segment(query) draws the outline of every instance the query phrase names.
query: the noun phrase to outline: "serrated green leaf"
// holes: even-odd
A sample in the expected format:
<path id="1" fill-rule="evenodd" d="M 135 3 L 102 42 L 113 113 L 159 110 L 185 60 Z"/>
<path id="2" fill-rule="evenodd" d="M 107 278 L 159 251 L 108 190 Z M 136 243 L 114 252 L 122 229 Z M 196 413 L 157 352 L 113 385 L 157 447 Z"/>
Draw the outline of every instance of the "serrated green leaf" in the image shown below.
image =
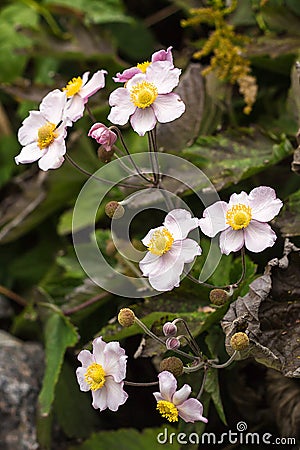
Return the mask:
<path id="1" fill-rule="evenodd" d="M 78 335 L 76 329 L 69 319 L 60 313 L 52 312 L 46 323 L 45 330 L 45 354 L 46 364 L 42 387 L 39 396 L 39 409 L 41 416 L 48 416 L 50 412 L 54 399 L 55 389 L 59 376 L 65 352 L 68 347 L 72 347 L 78 342 Z"/>
<path id="2" fill-rule="evenodd" d="M 291 143 L 286 137 L 282 137 L 281 141 L 276 142 L 268 137 L 261 134 L 254 129 L 248 129 L 241 133 L 233 132 L 223 133 L 217 136 L 200 137 L 193 146 L 182 151 L 182 156 L 186 158 L 197 166 L 200 167 L 209 178 L 217 190 L 220 190 L 247 178 L 277 163 L 291 154 L 293 150 Z"/>

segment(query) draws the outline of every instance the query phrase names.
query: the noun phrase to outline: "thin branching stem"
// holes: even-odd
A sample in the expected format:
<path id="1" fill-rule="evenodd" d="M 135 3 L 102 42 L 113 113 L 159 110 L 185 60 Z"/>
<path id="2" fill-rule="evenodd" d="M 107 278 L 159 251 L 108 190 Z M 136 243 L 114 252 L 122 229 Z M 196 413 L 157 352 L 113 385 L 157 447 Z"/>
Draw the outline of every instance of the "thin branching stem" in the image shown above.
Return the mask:
<path id="1" fill-rule="evenodd" d="M 146 334 L 158 342 L 165 347 L 166 346 L 165 341 L 154 334 L 141 320 L 136 317 L 135 316 L 135 321 L 143 330 Z M 178 349 L 172 349 L 172 351 L 178 354 L 194 361 L 196 360 L 197 362 L 198 358 L 198 357 L 191 355 L 185 352 Z"/>
<path id="2" fill-rule="evenodd" d="M 129 386 L 142 387 L 146 387 L 155 386 L 159 384 L 159 382 L 158 381 L 152 382 L 132 382 L 125 380 L 124 379 L 124 384 Z"/>
<path id="3" fill-rule="evenodd" d="M 12 300 L 18 304 L 22 306 L 27 306 L 27 304 L 28 304 L 26 300 L 18 294 L 5 287 L 1 285 L 0 286 L 0 294 L 2 294 Z"/>
<path id="4" fill-rule="evenodd" d="M 118 136 L 123 147 L 131 162 L 131 163 L 135 169 L 138 176 L 139 176 L 147 182 L 149 183 L 153 183 L 153 180 L 149 178 L 142 173 L 137 165 L 134 160 L 128 148 L 121 132 L 119 128 L 115 126 L 110 126 L 109 129 L 115 132 Z"/>
<path id="5" fill-rule="evenodd" d="M 204 390 L 205 385 L 207 377 L 208 370 L 206 366 L 205 365 L 204 369 L 202 381 L 198 394 L 196 398 L 198 400 L 200 399 Z"/>
<path id="6" fill-rule="evenodd" d="M 227 367 L 235 360 L 238 353 L 239 352 L 235 350 L 231 357 L 224 363 L 222 364 L 215 364 L 214 362 L 210 361 L 208 361 L 208 363 L 210 367 L 218 369 L 222 369 Z"/>
<path id="7" fill-rule="evenodd" d="M 108 180 L 96 176 L 80 166 L 67 154 L 65 154 L 65 157 L 67 161 L 79 171 L 84 174 L 102 183 L 105 183 L 115 187 L 135 188 L 139 188 L 140 190 L 141 186 L 140 185 L 136 185 L 129 183 L 118 183 Z"/>
<path id="8" fill-rule="evenodd" d="M 245 250 L 245 249 L 246 248 L 242 247 L 241 252 L 242 269 L 242 273 L 238 281 L 232 284 L 222 286 L 218 286 L 210 284 L 210 283 L 203 282 L 199 280 L 190 274 L 186 272 L 184 272 L 189 279 L 194 282 L 203 286 L 215 289 L 233 289 L 238 287 L 240 283 L 244 280 L 246 272 Z"/>

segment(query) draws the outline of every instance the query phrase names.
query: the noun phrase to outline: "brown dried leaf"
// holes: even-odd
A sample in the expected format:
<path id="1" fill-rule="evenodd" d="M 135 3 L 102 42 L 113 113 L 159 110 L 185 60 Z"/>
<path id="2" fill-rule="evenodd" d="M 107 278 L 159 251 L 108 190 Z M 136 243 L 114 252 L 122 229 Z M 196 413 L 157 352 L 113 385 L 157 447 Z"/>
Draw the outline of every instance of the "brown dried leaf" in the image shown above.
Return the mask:
<path id="1" fill-rule="evenodd" d="M 186 70 L 181 78 L 178 88 L 173 91 L 180 95 L 186 106 L 186 112 L 179 118 L 181 119 L 165 124 L 158 124 L 157 129 L 157 139 L 159 148 L 165 151 L 171 151 L 175 154 L 185 147 L 191 145 L 198 135 L 203 113 L 205 93 L 203 79 L 201 72 L 202 68 L 199 64 L 191 63 Z"/>
<path id="2" fill-rule="evenodd" d="M 300 387 L 296 380 L 287 379 L 277 372 L 272 370 L 268 370 L 266 376 L 267 399 L 271 407 L 271 412 L 275 420 L 280 431 L 281 436 L 294 436 L 298 438 L 300 437 Z"/>
<path id="3" fill-rule="evenodd" d="M 256 279 L 249 287 L 249 293 L 243 297 L 239 297 L 230 307 L 222 322 L 222 326 L 226 336 L 226 350 L 231 355 L 233 351 L 229 343 L 231 336 L 238 331 L 246 331 L 250 339 L 250 345 L 248 349 L 239 353 L 240 360 L 252 356 L 260 363 L 277 370 L 287 377 L 300 377 L 300 281 L 300 250 L 286 239 L 283 258 L 279 259 L 275 258 L 267 264 L 264 275 Z"/>

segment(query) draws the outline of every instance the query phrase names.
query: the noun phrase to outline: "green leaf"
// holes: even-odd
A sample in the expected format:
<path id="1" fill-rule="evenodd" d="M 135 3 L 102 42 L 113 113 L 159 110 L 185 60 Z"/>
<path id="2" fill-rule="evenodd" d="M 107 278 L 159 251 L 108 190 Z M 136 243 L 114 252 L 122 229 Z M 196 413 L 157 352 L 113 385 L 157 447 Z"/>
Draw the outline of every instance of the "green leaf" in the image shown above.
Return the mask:
<path id="1" fill-rule="evenodd" d="M 0 81 L 5 82 L 10 82 L 12 81 L 22 74 L 27 58 L 20 50 L 25 48 L 29 48 L 32 44 L 32 39 L 27 36 L 20 28 L 36 28 L 38 21 L 38 15 L 35 10 L 19 2 L 8 6 L 7 6 L 0 11 L 0 40 L 1 44 L 0 59 L 1 70 L 0 73 Z"/>
<path id="2" fill-rule="evenodd" d="M 15 136 L 13 135 L 4 135 L 0 137 L 0 187 L 2 187 L 10 178 L 12 174 L 16 169 L 16 165 L 14 159 L 17 154 L 19 149 L 19 145 Z"/>
<path id="3" fill-rule="evenodd" d="M 54 413 L 60 426 L 61 426 L 64 433 L 69 437 L 86 438 L 95 430 L 97 425 L 101 424 L 101 417 L 99 416 L 99 412 L 92 408 L 92 398 L 90 393 L 82 393 L 79 389 L 74 368 L 69 363 L 65 362 L 62 367 L 61 373 L 57 384 L 54 403 Z"/>
<path id="4" fill-rule="evenodd" d="M 106 449 L 115 450 L 152 450 L 159 445 L 156 437 L 161 433 L 165 433 L 166 429 L 168 437 L 172 432 L 177 431 L 166 425 L 163 429 L 157 428 L 145 429 L 141 432 L 134 429 L 120 429 L 116 431 L 106 431 L 93 434 L 90 439 L 89 439 L 79 446 L 72 446 L 67 449 L 70 450 L 108 450 Z M 179 443 L 173 438 L 171 445 L 168 440 L 163 446 L 164 449 L 180 450 Z M 164 440 L 164 434 L 162 434 L 161 439 Z"/>
<path id="5" fill-rule="evenodd" d="M 45 342 L 46 364 L 42 387 L 39 397 L 39 408 L 41 416 L 47 416 L 49 415 L 54 398 L 55 389 L 59 376 L 65 352 L 67 348 L 75 345 L 78 340 L 78 335 L 76 329 L 67 317 L 64 316 L 60 313 L 52 312 L 46 323 L 45 330 Z"/>
<path id="6" fill-rule="evenodd" d="M 126 24 L 127 23 L 110 24 L 109 27 L 110 30 L 115 39 L 120 50 L 127 58 L 134 61 L 138 61 L 142 62 L 149 59 L 153 50 L 155 46 L 155 41 L 151 33 L 148 28 L 144 25 L 142 21 L 133 21 L 132 23 Z"/>
<path id="7" fill-rule="evenodd" d="M 220 391 L 218 377 L 218 370 L 212 368 L 208 370 L 207 376 L 205 384 L 205 391 L 210 394 L 215 406 L 220 418 L 225 425 L 227 425 L 226 419 L 224 411 L 220 394 Z"/>
<path id="8" fill-rule="evenodd" d="M 284 135 L 278 143 L 253 128 L 237 132 L 229 132 L 220 134 L 216 136 L 199 137 L 195 144 L 191 147 L 182 151 L 181 155 L 202 169 L 205 174 L 210 178 L 217 190 L 227 187 L 251 176 L 277 163 L 291 154 L 293 150 L 292 145 Z"/>
<path id="9" fill-rule="evenodd" d="M 85 23 L 88 24 L 92 23 L 97 24 L 103 24 L 113 22 L 130 22 L 134 20 L 124 13 L 124 8 L 121 0 L 106 0 L 103 2 L 99 2 L 99 0 L 88 0 L 90 1 L 82 0 L 46 0 L 43 4 L 50 4 L 52 8 L 54 4 L 60 7 L 67 7 L 73 10 L 78 10 L 85 14 Z"/>

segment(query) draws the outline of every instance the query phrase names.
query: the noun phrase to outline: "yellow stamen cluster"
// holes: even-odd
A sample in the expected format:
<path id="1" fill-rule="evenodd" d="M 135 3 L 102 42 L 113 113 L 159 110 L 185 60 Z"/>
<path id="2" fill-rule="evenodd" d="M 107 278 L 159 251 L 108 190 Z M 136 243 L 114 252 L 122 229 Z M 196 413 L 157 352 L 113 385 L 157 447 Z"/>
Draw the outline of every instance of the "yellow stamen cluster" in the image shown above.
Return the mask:
<path id="1" fill-rule="evenodd" d="M 157 88 L 156 87 L 153 83 L 145 81 L 144 81 L 140 83 L 139 83 L 132 87 L 131 91 L 131 100 L 134 104 L 136 106 L 143 109 L 149 107 L 155 100 L 158 94 Z"/>
<path id="2" fill-rule="evenodd" d="M 100 364 L 96 363 L 93 363 L 88 367 L 84 376 L 86 382 L 90 387 L 90 389 L 94 391 L 100 389 L 104 386 L 105 382 L 105 372 L 103 368 Z"/>
<path id="3" fill-rule="evenodd" d="M 55 133 L 56 125 L 50 122 L 46 122 L 46 124 L 39 128 L 38 131 L 38 138 L 37 143 L 40 149 L 42 150 L 48 147 L 54 140 L 54 139 L 58 137 L 58 133 L 56 131 Z"/>
<path id="4" fill-rule="evenodd" d="M 169 422 L 177 422 L 178 420 L 178 410 L 174 404 L 170 402 L 162 400 L 157 402 L 157 406 L 156 408 L 162 416 L 162 417 L 166 418 Z"/>
<path id="5" fill-rule="evenodd" d="M 227 211 L 226 216 L 226 223 L 231 226 L 234 230 L 237 230 L 245 228 L 248 226 L 252 218 L 252 208 L 243 204 L 237 204 L 232 206 L 232 208 Z"/>
<path id="6" fill-rule="evenodd" d="M 212 6 L 205 8 L 190 9 L 191 18 L 182 21 L 182 26 L 194 26 L 200 23 L 206 23 L 211 26 L 215 26 L 215 31 L 213 31 L 205 43 L 202 49 L 196 52 L 193 56 L 198 59 L 212 54 L 210 65 L 202 71 L 202 75 L 206 75 L 213 70 L 221 81 L 227 81 L 233 84 L 237 83 L 239 86 L 239 92 L 243 95 L 246 106 L 244 109 L 244 114 L 249 114 L 256 99 L 257 91 L 256 79 L 251 75 L 250 62 L 243 54 L 246 44 L 250 41 L 248 37 L 236 33 L 234 27 L 228 24 L 225 19 L 226 16 L 234 11 L 237 5 L 237 0 L 232 1 L 230 6 L 226 8 L 226 2 L 223 0 L 212 0 Z"/>
<path id="7" fill-rule="evenodd" d="M 169 251 L 172 246 L 174 239 L 172 235 L 166 228 L 162 228 L 161 230 L 156 230 L 152 235 L 150 242 L 148 246 L 148 250 L 153 254 L 156 255 L 161 256 L 168 251 Z"/>
<path id="8" fill-rule="evenodd" d="M 74 77 L 73 79 L 69 81 L 67 85 L 62 90 L 66 92 L 67 97 L 71 97 L 79 92 L 82 86 L 83 81 L 81 77 L 77 77 L 77 78 Z"/>
<path id="9" fill-rule="evenodd" d="M 146 61 L 142 63 L 138 63 L 136 67 L 140 70 L 141 70 L 142 73 L 146 73 L 147 68 L 151 65 L 151 62 L 147 61 Z"/>

